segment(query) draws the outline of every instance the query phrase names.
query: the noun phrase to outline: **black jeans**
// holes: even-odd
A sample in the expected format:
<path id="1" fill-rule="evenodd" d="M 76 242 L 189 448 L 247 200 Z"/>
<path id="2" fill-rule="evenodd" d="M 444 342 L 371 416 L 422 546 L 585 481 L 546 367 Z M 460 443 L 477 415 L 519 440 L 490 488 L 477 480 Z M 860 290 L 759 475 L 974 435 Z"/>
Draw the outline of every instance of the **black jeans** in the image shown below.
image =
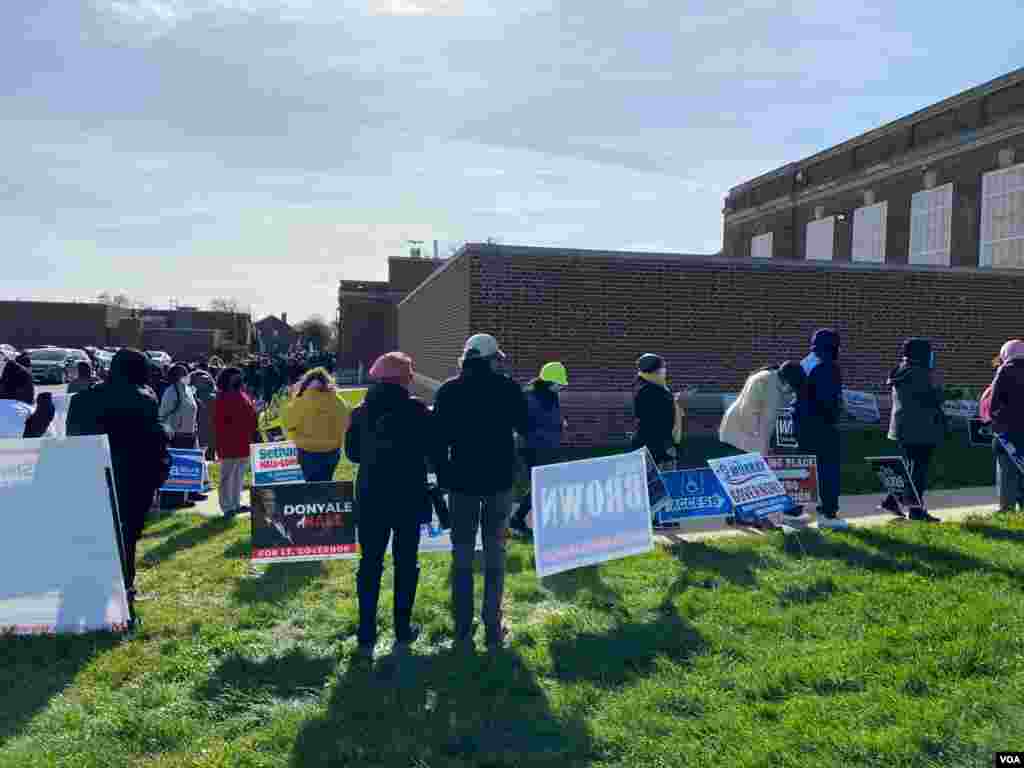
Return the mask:
<path id="1" fill-rule="evenodd" d="M 419 577 L 418 554 L 420 535 L 420 525 L 413 515 L 396 522 L 384 514 L 376 515 L 372 509 L 360 510 L 358 533 L 361 555 L 357 579 L 359 610 L 358 641 L 360 645 L 375 645 L 377 638 L 377 616 L 384 557 L 393 534 L 392 552 L 394 567 L 393 582 L 394 604 L 394 629 L 396 642 L 409 642 L 411 618 Z"/>
<path id="2" fill-rule="evenodd" d="M 827 516 L 835 516 L 839 510 L 841 453 L 840 448 L 840 434 L 835 426 L 821 426 L 814 430 L 807 430 L 800 434 L 799 443 L 801 451 L 816 455 L 820 497 L 820 512 Z"/>
<path id="3" fill-rule="evenodd" d="M 931 445 L 911 445 L 900 443 L 900 450 L 907 463 L 909 474 L 923 506 L 928 482 L 928 470 L 935 447 Z M 900 499 L 890 494 L 886 501 L 890 502 L 894 501 L 908 505 L 912 505 L 912 499 Z"/>

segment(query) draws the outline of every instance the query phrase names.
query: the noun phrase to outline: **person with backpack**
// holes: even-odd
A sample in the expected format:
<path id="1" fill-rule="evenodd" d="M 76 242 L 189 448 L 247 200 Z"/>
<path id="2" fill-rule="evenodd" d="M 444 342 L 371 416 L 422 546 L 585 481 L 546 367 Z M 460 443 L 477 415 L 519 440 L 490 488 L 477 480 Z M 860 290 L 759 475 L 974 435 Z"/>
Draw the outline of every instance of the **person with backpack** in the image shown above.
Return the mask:
<path id="1" fill-rule="evenodd" d="M 171 436 L 171 447 L 178 449 L 194 449 L 198 447 L 197 436 L 198 414 L 199 408 L 194 391 L 188 380 L 189 372 L 187 366 L 179 362 L 171 366 L 168 375 L 168 383 L 160 401 L 159 416 Z M 195 500 L 205 500 L 205 495 L 186 492 L 164 492 L 161 499 L 171 508 L 181 508 L 194 506 Z"/>
<path id="2" fill-rule="evenodd" d="M 107 434 L 110 446 L 121 536 L 123 570 L 132 624 L 137 622 L 135 607 L 136 546 L 157 489 L 163 485 L 170 473 L 169 435 L 160 421 L 158 401 L 149 386 L 150 364 L 143 352 L 124 347 L 113 356 L 108 380 L 72 397 L 67 418 L 67 432 L 69 436 Z"/>
<path id="3" fill-rule="evenodd" d="M 943 397 L 941 390 L 933 384 L 934 356 L 929 340 L 921 338 L 911 338 L 904 342 L 901 364 L 890 373 L 887 383 L 892 392 L 892 406 L 888 438 L 897 442 L 908 466 L 912 481 L 922 505 L 927 485 L 929 463 L 936 446 L 945 439 L 946 417 L 942 410 Z M 909 510 L 909 520 L 924 522 L 941 522 L 938 518 L 930 515 L 924 506 L 912 505 Z M 880 509 L 902 517 L 901 499 L 890 493 L 880 505 Z"/>
<path id="4" fill-rule="evenodd" d="M 1020 467 L 1008 451 L 1024 452 L 1024 341 L 1014 339 L 1006 342 L 1000 350 L 999 358 L 1001 362 L 991 386 L 990 409 L 1000 502 L 1000 511 L 1013 513 L 1024 498 L 1024 476 Z"/>
<path id="5" fill-rule="evenodd" d="M 484 596 L 482 613 L 487 647 L 497 649 L 504 645 L 507 632 L 502 620 L 502 603 L 504 591 L 507 520 L 512 500 L 511 492 L 518 472 L 515 435 L 527 435 L 529 420 L 526 398 L 518 385 L 496 367 L 505 357 L 494 337 L 488 334 L 475 334 L 466 341 L 460 362 L 461 373 L 443 384 L 435 394 L 434 412 L 444 450 L 450 457 L 444 472 L 439 473 L 439 485 L 451 491 L 451 508 L 453 555 L 452 592 L 456 647 L 467 652 L 473 647 L 474 579 L 473 568 L 478 530 L 482 527 L 484 555 Z"/>
<path id="6" fill-rule="evenodd" d="M 418 556 L 421 526 L 431 521 L 432 509 L 427 482 L 428 462 L 437 467 L 445 462 L 434 424 L 434 417 L 425 404 L 409 393 L 413 378 L 413 360 L 402 352 L 390 352 L 378 358 L 371 367 L 369 375 L 373 382 L 363 402 L 353 413 L 345 438 L 346 456 L 358 467 L 356 501 L 359 541 L 361 554 L 357 578 L 359 609 L 358 644 L 360 657 L 372 658 L 377 639 L 377 617 L 384 558 L 390 541 L 394 566 L 393 580 L 393 622 L 396 652 L 405 653 L 421 631 L 410 622 L 419 578 Z"/>
<path id="7" fill-rule="evenodd" d="M 320 482 L 331 481 L 341 457 L 340 453 L 350 421 L 349 407 L 338 397 L 334 379 L 322 368 L 314 368 L 303 375 L 298 385 L 294 399 L 289 403 L 283 415 L 288 438 L 296 444 L 299 462 L 306 482 Z"/>
<path id="8" fill-rule="evenodd" d="M 526 392 L 528 415 L 527 433 L 521 437 L 521 452 L 527 475 L 527 490 L 510 522 L 510 528 L 523 534 L 528 534 L 530 530 L 526 520 L 531 509 L 532 495 L 530 486 L 532 468 L 556 461 L 562 440 L 562 432 L 565 425 L 560 406 L 559 391 L 568 385 L 567 371 L 561 362 L 549 362 L 542 367 L 539 376 L 531 382 Z"/>
<path id="9" fill-rule="evenodd" d="M 242 371 L 236 367 L 222 369 L 217 382 L 218 392 L 211 409 L 217 455 L 220 461 L 220 480 L 218 490 L 220 507 L 225 518 L 229 519 L 246 510 L 241 506 L 241 495 L 243 488 L 245 472 L 249 461 L 251 441 L 258 428 L 256 411 L 248 395 L 244 392 Z"/>

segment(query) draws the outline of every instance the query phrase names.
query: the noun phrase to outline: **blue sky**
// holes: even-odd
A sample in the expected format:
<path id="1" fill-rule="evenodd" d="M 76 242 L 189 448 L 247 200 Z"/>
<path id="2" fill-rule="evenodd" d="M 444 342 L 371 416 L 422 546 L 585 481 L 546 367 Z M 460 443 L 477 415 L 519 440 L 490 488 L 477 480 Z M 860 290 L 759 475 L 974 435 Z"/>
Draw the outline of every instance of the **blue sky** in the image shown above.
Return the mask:
<path id="1" fill-rule="evenodd" d="M 736 184 L 1024 64 L 1023 13 L 1016 0 L 987 0 L 973 13 L 946 13 L 936 3 L 787 0 L 716 2 L 535 0 L 9 0 L 0 5 L 0 222 L 5 252 L 1 298 L 91 298 L 102 290 L 123 291 L 144 301 L 204 304 L 216 296 L 236 297 L 258 314 L 286 311 L 296 320 L 317 312 L 333 317 L 337 279 L 384 279 L 387 256 L 403 254 L 406 239 L 485 240 L 538 245 L 706 252 L 720 249 L 722 197 Z"/>

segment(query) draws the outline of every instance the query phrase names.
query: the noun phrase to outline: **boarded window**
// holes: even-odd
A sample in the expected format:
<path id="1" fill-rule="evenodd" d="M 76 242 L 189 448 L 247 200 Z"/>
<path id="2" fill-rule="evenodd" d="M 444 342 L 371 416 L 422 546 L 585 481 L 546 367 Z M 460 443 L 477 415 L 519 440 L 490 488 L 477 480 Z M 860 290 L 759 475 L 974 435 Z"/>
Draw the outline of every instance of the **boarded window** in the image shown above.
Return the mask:
<path id="1" fill-rule="evenodd" d="M 752 238 L 751 243 L 751 258 L 772 258 L 773 242 L 773 233 L 769 232 Z"/>
<path id="2" fill-rule="evenodd" d="M 833 257 L 835 226 L 835 216 L 808 222 L 806 233 L 806 259 L 811 260 L 831 261 Z"/>
<path id="3" fill-rule="evenodd" d="M 1024 163 L 982 175 L 982 190 L 981 227 L 979 250 L 979 266 L 1002 268 L 1024 268 Z"/>
<path id="4" fill-rule="evenodd" d="M 950 266 L 950 248 L 953 187 L 951 183 L 929 190 L 924 190 L 913 194 L 911 204 L 911 224 L 909 264 L 916 265 Z"/>
<path id="5" fill-rule="evenodd" d="M 883 202 L 858 208 L 854 211 L 851 259 L 855 262 L 884 263 L 885 259 L 886 228 L 887 218 L 887 202 Z"/>

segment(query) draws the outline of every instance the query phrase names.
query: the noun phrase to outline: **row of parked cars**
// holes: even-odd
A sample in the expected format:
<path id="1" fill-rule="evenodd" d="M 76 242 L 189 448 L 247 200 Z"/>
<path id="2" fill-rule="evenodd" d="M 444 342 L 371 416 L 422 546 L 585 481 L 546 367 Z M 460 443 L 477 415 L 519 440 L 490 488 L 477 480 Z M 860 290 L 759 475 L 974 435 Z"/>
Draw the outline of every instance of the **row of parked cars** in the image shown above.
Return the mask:
<path id="1" fill-rule="evenodd" d="M 65 384 L 77 378 L 78 363 L 83 362 L 89 363 L 97 374 L 104 378 L 108 372 L 111 361 L 118 348 L 108 348 L 86 347 L 81 349 L 46 346 L 44 347 L 24 350 L 31 360 L 31 373 L 35 382 L 45 384 Z M 0 370 L 8 360 L 12 361 L 20 354 L 13 346 L 0 343 Z M 172 358 L 165 352 L 153 350 L 146 353 L 154 362 L 160 365 L 170 364 Z"/>

